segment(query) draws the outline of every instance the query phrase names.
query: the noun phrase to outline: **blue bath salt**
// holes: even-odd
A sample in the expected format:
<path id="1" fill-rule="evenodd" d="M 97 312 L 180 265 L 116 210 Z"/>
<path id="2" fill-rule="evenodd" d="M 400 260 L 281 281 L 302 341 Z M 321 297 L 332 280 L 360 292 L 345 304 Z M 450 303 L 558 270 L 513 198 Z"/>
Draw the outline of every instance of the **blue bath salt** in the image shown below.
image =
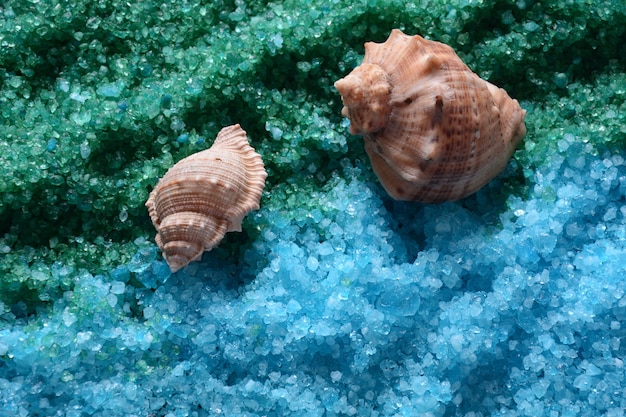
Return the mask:
<path id="1" fill-rule="evenodd" d="M 620 320 L 626 285 L 623 263 L 626 250 L 623 240 L 613 238 L 626 220 L 620 213 L 609 225 L 596 215 L 621 200 L 618 177 L 626 176 L 624 160 L 615 157 L 617 173 L 604 200 L 586 199 L 584 212 L 560 211 L 537 196 L 524 200 L 512 198 L 500 216 L 499 233 L 485 228 L 480 217 L 456 202 L 435 207 L 404 203 L 384 204 L 388 199 L 381 190 L 351 176 L 327 186 L 325 200 L 337 205 L 352 201 L 351 215 L 339 210 L 323 216 L 335 230 L 321 240 L 316 232 L 320 214 L 306 218 L 295 241 L 278 210 L 263 206 L 257 214 L 273 234 L 260 234 L 246 254 L 243 269 L 221 261 L 215 251 L 171 276 L 165 262 L 156 259 L 156 247 L 144 247 L 127 266 L 116 266 L 108 276 L 79 275 L 85 284 L 57 310 L 37 318 L 27 338 L 19 327 L 0 330 L 0 349 L 16 371 L 32 364 L 62 363 L 64 367 L 37 368 L 15 382 L 3 377 L 4 412 L 22 409 L 63 409 L 70 402 L 87 414 L 105 410 L 114 415 L 153 409 L 154 392 L 177 401 L 164 407 L 200 410 L 234 409 L 253 415 L 274 410 L 283 415 L 353 414 L 358 415 L 445 415 L 445 409 L 470 409 L 493 415 L 521 415 L 540 412 L 547 405 L 563 416 L 575 405 L 580 410 L 612 410 L 609 415 L 618 415 L 623 373 Z M 559 206 L 571 204 L 571 195 L 558 190 L 569 187 L 562 173 L 569 165 L 557 163 L 541 168 L 534 177 L 538 185 L 556 187 Z M 569 225 L 574 221 L 582 225 L 574 236 L 560 226 L 551 251 L 531 252 L 528 242 L 551 238 L 551 224 Z M 424 244 L 414 253 L 396 251 L 413 243 L 397 224 L 423 224 Z M 603 177 L 583 179 L 579 187 L 585 191 L 601 189 Z M 59 376 L 40 388 L 37 398 L 26 387 L 50 374 Z M 603 223 L 612 231 L 599 240 L 590 239 L 589 231 Z M 232 281 L 245 269 L 254 276 L 237 285 Z M 457 225 L 443 229 L 435 225 L 449 216 Z M 459 275 L 458 281 L 445 285 L 451 274 Z M 590 351 L 582 363 L 578 350 Z M 135 309 L 142 315 L 137 319 L 127 315 Z M 46 353 L 54 345 L 54 360 Z M 130 270 L 136 282 L 125 278 Z M 484 278 L 488 282 L 470 290 Z M 60 339 L 76 341 L 61 345 Z"/>
<path id="2" fill-rule="evenodd" d="M 171 105 L 173 98 L 171 94 L 163 94 L 163 96 L 161 98 L 161 107 L 167 109 L 169 109 Z"/>
<path id="3" fill-rule="evenodd" d="M 55 139 L 49 139 L 47 143 L 46 150 L 50 152 L 54 151 L 57 145 L 57 140 Z"/>
<path id="4" fill-rule="evenodd" d="M 123 100 L 121 100 L 120 102 L 119 100 L 117 107 L 119 111 L 124 112 L 128 109 L 129 105 L 127 101 Z"/>

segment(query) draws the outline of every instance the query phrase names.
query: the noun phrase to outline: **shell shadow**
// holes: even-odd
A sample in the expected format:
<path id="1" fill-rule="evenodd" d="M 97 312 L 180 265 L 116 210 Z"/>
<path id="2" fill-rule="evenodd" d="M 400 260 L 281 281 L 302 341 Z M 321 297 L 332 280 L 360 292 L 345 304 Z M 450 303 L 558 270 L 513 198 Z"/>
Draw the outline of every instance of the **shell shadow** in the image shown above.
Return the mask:
<path id="1" fill-rule="evenodd" d="M 201 260 L 191 263 L 175 274 L 183 281 L 190 278 L 201 281 L 212 291 L 220 291 L 226 293 L 232 293 L 232 297 L 238 297 L 241 290 L 255 279 L 255 274 L 251 266 L 246 263 L 245 258 L 251 243 L 248 235 L 245 230 L 240 233 L 227 233 L 219 247 L 204 253 Z"/>
<path id="2" fill-rule="evenodd" d="M 508 200 L 512 192 L 518 194 L 524 190 L 513 186 L 518 179 L 517 164 L 511 161 L 505 171 L 476 193 L 459 201 L 436 204 L 425 204 L 417 202 L 407 202 L 394 200 L 386 194 L 382 187 L 377 185 L 377 191 L 390 218 L 389 224 L 406 253 L 406 262 L 414 263 L 420 255 L 436 254 L 436 262 L 445 270 L 444 265 L 451 264 L 459 280 L 448 282 L 440 290 L 455 293 L 462 291 L 491 291 L 495 277 L 489 266 L 481 264 L 479 255 L 480 245 L 471 243 L 497 233 L 502 229 L 502 218 L 508 209 Z M 441 279 L 445 280 L 444 273 L 439 273 Z"/>

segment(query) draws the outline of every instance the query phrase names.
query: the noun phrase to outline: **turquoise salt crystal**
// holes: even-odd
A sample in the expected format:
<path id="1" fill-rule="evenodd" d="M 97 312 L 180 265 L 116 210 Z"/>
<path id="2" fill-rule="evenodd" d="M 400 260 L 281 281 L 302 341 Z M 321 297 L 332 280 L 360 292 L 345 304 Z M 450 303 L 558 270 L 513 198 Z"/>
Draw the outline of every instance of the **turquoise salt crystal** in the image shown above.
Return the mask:
<path id="1" fill-rule="evenodd" d="M 128 108 L 128 102 L 124 100 L 122 100 L 118 102 L 117 107 L 121 112 L 125 112 Z"/>
<path id="2" fill-rule="evenodd" d="M 123 83 L 109 83 L 101 86 L 96 90 L 96 93 L 104 97 L 109 98 L 115 98 L 119 97 L 124 87 Z"/>
<path id="3" fill-rule="evenodd" d="M 162 261 L 156 261 L 151 264 L 151 269 L 158 283 L 165 283 L 171 275 L 171 271 L 169 267 L 166 262 Z"/>
<path id="4" fill-rule="evenodd" d="M 79 148 L 81 158 L 86 159 L 88 159 L 91 153 L 91 148 L 89 144 L 87 143 L 82 143 Z"/>
<path id="5" fill-rule="evenodd" d="M 189 78 L 186 82 L 186 90 L 189 94 L 193 96 L 198 95 L 203 91 L 203 87 L 201 82 L 197 79 Z"/>
<path id="6" fill-rule="evenodd" d="M 150 246 L 143 248 L 137 252 L 128 265 L 128 269 L 130 272 L 139 273 L 144 272 L 150 267 L 151 263 L 155 260 L 156 256 L 156 247 Z"/>
<path id="7" fill-rule="evenodd" d="M 237 415 L 616 416 L 624 415 L 623 328 L 626 287 L 623 260 L 626 256 L 626 169 L 624 151 L 626 84 L 622 47 L 626 20 L 622 2 L 515 2 L 495 8 L 490 2 L 446 1 L 428 3 L 335 1 L 239 2 L 229 9 L 219 2 L 132 2 L 105 14 L 102 2 L 75 1 L 65 9 L 52 2 L 5 1 L 0 9 L 0 62 L 0 214 L 0 310 L 0 415 Z M 393 27 L 451 44 L 474 70 L 505 89 L 525 107 L 528 134 L 504 173 L 472 198 L 436 206 L 390 201 L 373 176 L 361 138 L 350 136 L 333 83 L 361 62 L 364 41 L 382 42 Z M 261 207 L 243 220 L 242 230 L 184 270 L 172 275 L 154 243 L 154 230 L 143 204 L 156 181 L 175 161 L 209 146 L 221 126 L 240 122 L 270 171 Z"/>
<path id="8" fill-rule="evenodd" d="M 46 149 L 50 152 L 54 151 L 57 145 L 57 143 L 56 139 L 52 139 L 48 140 Z"/>
<path id="9" fill-rule="evenodd" d="M 153 71 L 153 66 L 147 63 L 143 63 L 145 64 L 140 65 L 139 70 L 140 74 L 144 77 L 148 77 L 152 75 Z"/>
<path id="10" fill-rule="evenodd" d="M 561 88 L 565 88 L 567 86 L 568 82 L 568 78 L 566 74 L 562 73 L 556 73 L 554 77 L 554 84 Z"/>
<path id="11" fill-rule="evenodd" d="M 169 109 L 171 105 L 173 97 L 169 94 L 164 94 L 161 99 L 161 107 L 167 109 Z"/>

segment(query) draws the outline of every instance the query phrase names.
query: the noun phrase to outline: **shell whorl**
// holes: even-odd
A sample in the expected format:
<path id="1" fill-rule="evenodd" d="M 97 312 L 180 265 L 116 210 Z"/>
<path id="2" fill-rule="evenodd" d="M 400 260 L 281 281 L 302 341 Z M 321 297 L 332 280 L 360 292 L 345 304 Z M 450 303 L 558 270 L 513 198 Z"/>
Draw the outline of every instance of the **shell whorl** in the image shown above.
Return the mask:
<path id="1" fill-rule="evenodd" d="M 379 66 L 375 64 L 363 64 L 346 77 L 336 82 L 335 86 L 340 93 L 344 103 L 342 115 L 351 119 L 350 130 L 352 134 L 365 134 L 377 132 L 386 125 L 391 111 L 390 98 L 392 89 L 385 71 Z"/>
<path id="2" fill-rule="evenodd" d="M 351 133 L 363 135 L 366 149 L 374 170 L 386 191 L 394 198 L 400 200 L 414 200 L 433 203 L 459 199 L 474 193 L 502 171 L 526 132 L 524 121 L 525 111 L 503 90 L 483 80 L 471 71 L 449 46 L 417 36 L 408 36 L 394 29 L 385 43 L 366 42 L 363 63 L 344 78 L 334 83 L 344 103 L 342 115 L 350 118 Z M 384 117 L 372 109 L 386 109 Z M 388 85 L 389 93 L 382 94 L 384 82 Z"/>
<path id="3" fill-rule="evenodd" d="M 190 262 L 200 259 L 203 252 L 210 250 L 219 244 L 225 233 L 232 231 L 241 231 L 241 223 L 244 216 L 249 212 L 258 208 L 267 175 L 260 155 L 249 145 L 245 131 L 238 125 L 232 125 L 221 130 L 211 148 L 189 156 L 171 167 L 152 191 L 146 204 L 151 219 L 157 231 L 156 241 L 173 273 Z"/>

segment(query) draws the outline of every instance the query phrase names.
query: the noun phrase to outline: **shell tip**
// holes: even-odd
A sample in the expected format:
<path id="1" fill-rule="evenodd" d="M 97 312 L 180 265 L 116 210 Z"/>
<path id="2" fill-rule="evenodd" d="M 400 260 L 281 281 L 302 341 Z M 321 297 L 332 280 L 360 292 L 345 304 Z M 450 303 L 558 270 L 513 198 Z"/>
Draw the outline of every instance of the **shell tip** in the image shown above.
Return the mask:
<path id="1" fill-rule="evenodd" d="M 381 130 L 386 126 L 391 110 L 390 100 L 392 88 L 385 70 L 377 64 L 362 64 L 345 77 L 335 82 L 335 86 L 341 96 L 345 110 L 342 109 L 342 114 L 350 118 L 352 134 L 367 134 Z"/>

